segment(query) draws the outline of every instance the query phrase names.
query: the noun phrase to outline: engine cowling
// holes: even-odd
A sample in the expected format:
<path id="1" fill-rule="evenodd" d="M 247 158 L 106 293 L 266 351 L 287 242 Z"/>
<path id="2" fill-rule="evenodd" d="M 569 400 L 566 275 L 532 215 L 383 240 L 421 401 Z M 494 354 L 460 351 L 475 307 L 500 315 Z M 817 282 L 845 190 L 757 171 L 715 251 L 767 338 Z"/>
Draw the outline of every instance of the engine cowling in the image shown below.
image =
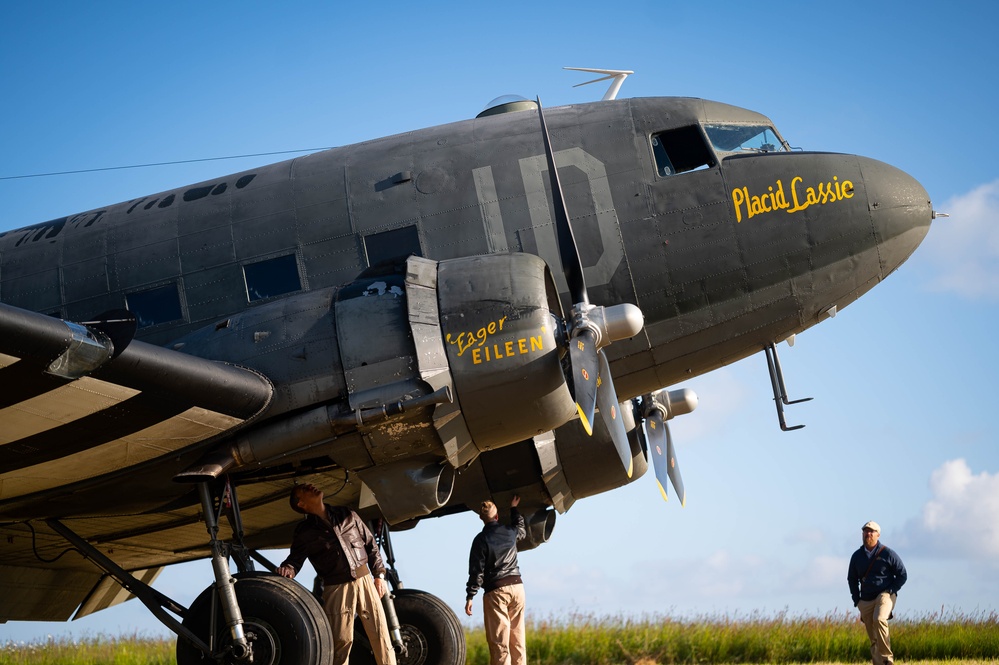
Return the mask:
<path id="1" fill-rule="evenodd" d="M 421 382 L 434 391 L 450 386 L 454 402 L 437 406 L 430 422 L 422 423 L 436 430 L 447 457 L 455 467 L 465 464 L 480 452 L 522 440 L 559 426 L 574 415 L 574 405 L 561 367 L 558 340 L 561 318 L 555 286 L 545 262 L 534 255 L 513 253 L 472 257 L 437 262 L 410 256 L 403 270 L 369 271 L 337 293 L 335 308 L 340 354 L 351 407 L 358 411 L 382 403 L 397 394 L 418 391 Z M 382 460 L 376 451 L 372 458 L 378 463 L 398 456 L 431 452 L 412 424 L 406 431 L 390 425 L 375 425 L 370 433 L 377 447 L 399 447 Z"/>

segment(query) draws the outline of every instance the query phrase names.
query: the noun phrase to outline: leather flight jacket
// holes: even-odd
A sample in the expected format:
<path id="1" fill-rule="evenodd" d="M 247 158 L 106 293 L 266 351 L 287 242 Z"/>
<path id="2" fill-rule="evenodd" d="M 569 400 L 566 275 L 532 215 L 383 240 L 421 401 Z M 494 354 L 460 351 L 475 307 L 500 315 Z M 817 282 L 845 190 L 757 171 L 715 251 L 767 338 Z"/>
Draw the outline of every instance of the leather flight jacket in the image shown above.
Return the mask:
<path id="1" fill-rule="evenodd" d="M 514 507 L 510 509 L 511 525 L 507 526 L 495 521 L 484 525 L 482 531 L 473 539 L 469 561 L 469 576 L 466 588 L 466 599 L 471 601 L 480 587 L 488 592 L 505 585 L 520 582 L 520 573 L 517 555 L 517 541 L 526 537 L 525 520 Z"/>
<path id="2" fill-rule="evenodd" d="M 346 583 L 370 573 L 375 575 L 384 574 L 385 570 L 379 550 L 371 532 L 357 514 L 350 508 L 326 505 L 327 521 L 310 514 L 296 526 L 289 556 L 281 565 L 291 565 L 298 573 L 307 557 L 326 586 Z"/>

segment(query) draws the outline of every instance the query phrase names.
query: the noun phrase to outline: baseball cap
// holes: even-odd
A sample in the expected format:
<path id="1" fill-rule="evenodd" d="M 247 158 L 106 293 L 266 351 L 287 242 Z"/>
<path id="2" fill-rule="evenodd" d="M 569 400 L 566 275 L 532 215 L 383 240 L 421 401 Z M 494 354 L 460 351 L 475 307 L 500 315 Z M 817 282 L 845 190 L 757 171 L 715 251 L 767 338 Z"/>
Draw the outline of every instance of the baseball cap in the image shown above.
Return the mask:
<path id="1" fill-rule="evenodd" d="M 877 522 L 869 521 L 863 525 L 862 530 L 871 530 L 880 533 L 881 531 L 880 526 Z"/>

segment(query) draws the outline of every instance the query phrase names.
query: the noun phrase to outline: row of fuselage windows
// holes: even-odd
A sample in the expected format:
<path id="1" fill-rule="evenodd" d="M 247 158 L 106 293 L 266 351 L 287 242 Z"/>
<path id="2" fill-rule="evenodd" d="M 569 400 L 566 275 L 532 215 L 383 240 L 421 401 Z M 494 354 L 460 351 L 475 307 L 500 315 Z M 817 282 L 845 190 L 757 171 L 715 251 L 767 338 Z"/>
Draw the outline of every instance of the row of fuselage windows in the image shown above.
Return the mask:
<path id="1" fill-rule="evenodd" d="M 714 166 L 716 161 L 697 126 L 688 126 L 653 134 L 651 140 L 658 173 L 661 178 Z M 248 302 L 254 302 L 298 291 L 303 288 L 297 256 L 293 253 L 242 266 Z M 126 295 L 126 306 L 136 317 L 140 328 L 176 321 L 184 318 L 177 283 L 173 282 L 164 285 Z M 364 242 L 367 263 L 370 267 L 384 261 L 412 255 L 422 256 L 417 226 L 409 226 L 364 236 Z"/>
<path id="2" fill-rule="evenodd" d="M 664 177 L 715 166 L 716 160 L 697 126 L 687 126 L 654 134 L 651 139 L 658 175 Z M 303 286 L 296 254 L 293 253 L 242 266 L 248 302 L 255 302 L 301 290 Z M 140 328 L 176 321 L 184 318 L 177 282 L 171 283 L 126 295 L 126 306 L 136 317 Z M 407 226 L 364 236 L 364 246 L 368 266 L 376 265 L 382 262 L 412 255 L 422 256 L 417 226 Z"/>
<path id="3" fill-rule="evenodd" d="M 247 301 L 251 303 L 299 291 L 303 288 L 297 254 L 291 253 L 242 266 Z M 155 287 L 126 294 L 126 307 L 136 318 L 139 329 L 180 320 L 184 317 L 177 281 Z M 367 265 L 371 265 L 412 255 L 422 256 L 417 226 L 409 226 L 364 236 L 364 243 Z"/>
<path id="4" fill-rule="evenodd" d="M 658 133 L 651 137 L 654 155 L 659 176 L 663 177 L 714 166 L 715 160 L 696 125 Z M 292 253 L 242 266 L 247 300 L 251 303 L 299 291 L 303 288 L 301 275 L 296 254 Z M 139 329 L 180 320 L 184 318 L 177 281 L 147 289 L 126 294 L 126 306 L 136 317 Z M 407 226 L 363 237 L 366 259 L 369 266 L 411 255 L 422 256 L 417 226 Z"/>

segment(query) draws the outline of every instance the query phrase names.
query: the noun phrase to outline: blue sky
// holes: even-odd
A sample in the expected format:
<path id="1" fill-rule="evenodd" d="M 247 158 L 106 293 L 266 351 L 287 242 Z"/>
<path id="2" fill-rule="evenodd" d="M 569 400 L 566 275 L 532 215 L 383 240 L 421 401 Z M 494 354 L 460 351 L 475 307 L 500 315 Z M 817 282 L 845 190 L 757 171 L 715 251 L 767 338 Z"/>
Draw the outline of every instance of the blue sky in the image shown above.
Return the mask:
<path id="1" fill-rule="evenodd" d="M 628 487 L 582 501 L 559 518 L 551 542 L 521 556 L 530 613 L 535 618 L 656 613 L 676 615 L 845 612 L 851 608 L 845 579 L 847 559 L 860 542 L 860 525 L 873 518 L 907 565 L 911 580 L 899 596 L 899 615 L 999 610 L 999 441 L 994 413 L 999 357 L 991 332 L 999 314 L 999 137 L 995 125 L 998 4 L 984 2 L 762 3 L 576 2 L 433 3 L 256 3 L 3 3 L 0 7 L 0 177 L 340 145 L 472 117 L 499 94 L 540 95 L 546 106 L 598 100 L 602 86 L 571 87 L 587 78 L 562 66 L 632 69 L 620 97 L 684 95 L 717 100 L 763 112 L 795 147 L 866 155 L 892 164 L 916 176 L 950 219 L 937 220 L 915 256 L 873 292 L 780 350 L 792 395 L 816 398 L 788 409 L 789 422 L 808 426 L 791 434 L 779 431 L 762 354 L 683 385 L 699 393 L 700 408 L 671 425 L 688 494 L 687 507 L 661 501 L 650 474 Z M 0 230 L 15 228 L 275 161 L 272 157 L 52 177 L 0 180 Z M 405 584 L 434 593 L 461 610 L 469 541 L 480 526 L 472 514 L 428 522 L 393 539 Z M 100 633 L 165 632 L 136 601 L 76 622 L 0 624 L 0 641 Z M 186 604 L 211 580 L 207 561 L 167 569 L 155 586 Z"/>

